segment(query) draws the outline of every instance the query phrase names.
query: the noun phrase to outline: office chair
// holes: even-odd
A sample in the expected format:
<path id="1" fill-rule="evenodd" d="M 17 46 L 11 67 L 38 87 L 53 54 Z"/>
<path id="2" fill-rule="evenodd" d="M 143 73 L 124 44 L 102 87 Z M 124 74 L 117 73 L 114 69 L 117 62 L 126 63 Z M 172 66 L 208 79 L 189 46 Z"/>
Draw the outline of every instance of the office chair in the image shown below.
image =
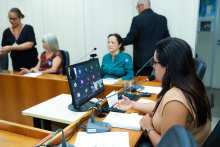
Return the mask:
<path id="1" fill-rule="evenodd" d="M 183 127 L 179 125 L 175 125 L 171 127 L 164 135 L 158 144 L 157 147 L 198 147 L 197 142 L 195 140 L 193 135 Z"/>
<path id="2" fill-rule="evenodd" d="M 220 147 L 220 121 L 219 121 L 214 129 L 205 142 L 202 146 L 203 147 Z"/>
<path id="3" fill-rule="evenodd" d="M 205 63 L 199 59 L 197 58 L 193 58 L 194 60 L 197 73 L 201 80 L 203 79 L 206 69 L 207 65 L 206 67 L 206 63 Z"/>
<path id="4" fill-rule="evenodd" d="M 62 75 L 66 75 L 66 72 L 65 67 L 69 65 L 70 63 L 69 55 L 68 51 L 62 50 L 58 50 L 60 51 L 62 55 L 64 60 L 63 73 Z"/>
<path id="5" fill-rule="evenodd" d="M 3 70 L 8 70 L 8 54 L 4 55 L 6 56 L 0 57 L 0 63 Z"/>

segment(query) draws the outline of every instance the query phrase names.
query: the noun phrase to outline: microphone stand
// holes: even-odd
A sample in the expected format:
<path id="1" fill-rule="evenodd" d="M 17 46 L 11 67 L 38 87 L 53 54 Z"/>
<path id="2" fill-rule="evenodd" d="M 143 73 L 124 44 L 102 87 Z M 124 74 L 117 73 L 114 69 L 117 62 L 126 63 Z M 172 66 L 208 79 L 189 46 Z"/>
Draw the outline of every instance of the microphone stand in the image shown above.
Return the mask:
<path id="1" fill-rule="evenodd" d="M 92 52 L 96 50 L 96 48 L 94 48 L 94 49 L 83 57 L 79 60 L 75 63 L 78 63 L 80 61 Z"/>
<path id="2" fill-rule="evenodd" d="M 139 89 L 139 91 L 144 89 L 144 87 L 142 86 L 138 86 L 138 84 L 136 84 L 136 78 L 137 76 L 144 67 L 155 57 L 153 56 L 140 70 L 136 73 L 135 78 L 134 85 L 137 85 L 135 87 L 130 90 L 133 92 L 137 92 Z"/>
<path id="3" fill-rule="evenodd" d="M 87 133 L 96 133 L 107 132 L 113 127 L 109 124 L 101 121 L 95 120 L 95 119 L 93 111 L 93 106 L 92 108 L 92 112 L 91 117 L 88 121 L 87 126 Z M 147 79 L 145 80 L 125 89 L 110 96 L 98 101 L 94 104 L 94 107 L 101 102 L 102 102 L 111 97 L 117 94 L 127 90 L 128 89 L 138 85 L 139 84 L 143 83 L 144 82 L 149 80 Z"/>

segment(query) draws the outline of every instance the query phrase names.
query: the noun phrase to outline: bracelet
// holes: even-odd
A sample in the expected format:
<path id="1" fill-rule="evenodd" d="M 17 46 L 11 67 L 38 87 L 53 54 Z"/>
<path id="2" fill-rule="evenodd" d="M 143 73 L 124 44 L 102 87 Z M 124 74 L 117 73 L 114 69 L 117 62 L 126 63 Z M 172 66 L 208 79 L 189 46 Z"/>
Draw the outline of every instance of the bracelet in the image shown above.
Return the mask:
<path id="1" fill-rule="evenodd" d="M 12 47 L 11 45 L 11 49 L 12 51 Z"/>

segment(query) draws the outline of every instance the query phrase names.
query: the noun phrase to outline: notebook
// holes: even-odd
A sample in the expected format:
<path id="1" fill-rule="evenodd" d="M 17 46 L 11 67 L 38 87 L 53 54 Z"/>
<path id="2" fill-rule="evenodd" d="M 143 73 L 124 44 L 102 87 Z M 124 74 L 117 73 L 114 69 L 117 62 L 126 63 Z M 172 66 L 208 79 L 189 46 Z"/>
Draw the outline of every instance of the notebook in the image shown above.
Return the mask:
<path id="1" fill-rule="evenodd" d="M 111 112 L 110 112 L 104 120 L 103 122 L 109 123 L 113 127 L 128 129 L 137 130 L 141 130 L 141 127 L 139 123 L 141 118 L 143 117 L 139 115 L 133 115 L 125 113 Z"/>

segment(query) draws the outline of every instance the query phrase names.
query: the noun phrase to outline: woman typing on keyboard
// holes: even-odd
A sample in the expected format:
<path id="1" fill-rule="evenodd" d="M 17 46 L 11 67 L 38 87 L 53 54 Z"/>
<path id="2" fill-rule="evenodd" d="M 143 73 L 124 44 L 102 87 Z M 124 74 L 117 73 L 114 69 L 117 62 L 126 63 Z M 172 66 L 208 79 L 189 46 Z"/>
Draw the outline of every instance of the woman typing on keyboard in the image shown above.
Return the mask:
<path id="1" fill-rule="evenodd" d="M 124 110 L 132 109 L 140 111 L 146 114 L 141 120 L 140 123 L 141 126 L 144 131 L 146 138 L 140 142 L 139 146 L 156 146 L 159 142 L 168 129 L 174 125 L 180 125 L 192 133 L 198 145 L 198 146 L 202 146 L 205 141 L 211 133 L 211 109 L 206 91 L 202 81 L 197 75 L 193 58 L 191 49 L 189 45 L 183 40 L 176 38 L 170 38 L 160 41 L 157 45 L 156 50 L 154 54 L 154 58 L 151 63 L 152 67 L 154 68 L 157 79 L 161 81 L 163 89 L 159 94 L 157 98 L 157 102 L 153 103 L 144 104 L 132 101 L 123 96 L 123 100 L 117 101 L 114 107 L 119 109 Z"/>
<path id="2" fill-rule="evenodd" d="M 125 80 L 129 80 L 133 78 L 134 76 L 133 67 L 130 55 L 127 54 L 122 52 L 123 50 L 124 52 L 124 48 L 122 44 L 122 39 L 120 35 L 116 34 L 110 34 L 108 37 L 108 48 L 110 52 L 103 57 L 101 68 L 102 77 L 105 79 L 112 79 Z"/>

